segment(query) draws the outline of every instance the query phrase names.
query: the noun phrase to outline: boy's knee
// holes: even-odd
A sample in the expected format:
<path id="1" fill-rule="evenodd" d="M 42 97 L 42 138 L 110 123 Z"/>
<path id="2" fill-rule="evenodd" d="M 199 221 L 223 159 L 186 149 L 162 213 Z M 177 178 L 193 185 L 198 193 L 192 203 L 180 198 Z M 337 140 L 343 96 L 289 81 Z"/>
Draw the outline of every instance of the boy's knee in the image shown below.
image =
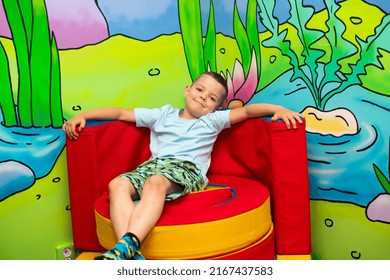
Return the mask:
<path id="1" fill-rule="evenodd" d="M 166 192 L 168 189 L 170 185 L 170 181 L 165 177 L 162 175 L 158 174 L 150 177 L 145 183 L 144 190 L 150 188 L 150 190 Z"/>
<path id="2" fill-rule="evenodd" d="M 117 177 L 110 181 L 108 188 L 110 194 L 121 192 L 130 192 L 131 183 L 128 179 L 121 177 Z"/>
<path id="3" fill-rule="evenodd" d="M 156 174 L 149 177 L 147 181 L 150 183 L 155 184 L 162 184 L 168 182 L 168 179 L 164 176 L 160 174 Z"/>

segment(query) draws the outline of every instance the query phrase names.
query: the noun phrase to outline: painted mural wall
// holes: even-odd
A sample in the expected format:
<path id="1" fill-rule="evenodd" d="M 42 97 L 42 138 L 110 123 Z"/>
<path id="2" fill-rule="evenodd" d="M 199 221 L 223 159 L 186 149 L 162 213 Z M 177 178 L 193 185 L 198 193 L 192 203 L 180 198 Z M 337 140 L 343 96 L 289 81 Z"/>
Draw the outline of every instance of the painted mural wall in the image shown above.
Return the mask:
<path id="1" fill-rule="evenodd" d="M 83 111 L 106 106 L 155 107 L 169 103 L 179 108 L 184 105 L 183 90 L 201 73 L 209 69 L 223 73 L 229 82 L 229 94 L 224 106 L 233 107 L 254 103 L 275 103 L 303 113 L 306 117 L 311 205 L 313 259 L 390 259 L 390 185 L 389 180 L 390 96 L 390 40 L 390 2 L 386 0 L 276 0 L 154 0 L 136 1 L 114 0 L 1 0 L 0 5 L 0 230 L 0 259 L 64 259 L 64 249 L 72 246 L 72 239 L 64 135 L 60 127 L 65 120 Z"/>

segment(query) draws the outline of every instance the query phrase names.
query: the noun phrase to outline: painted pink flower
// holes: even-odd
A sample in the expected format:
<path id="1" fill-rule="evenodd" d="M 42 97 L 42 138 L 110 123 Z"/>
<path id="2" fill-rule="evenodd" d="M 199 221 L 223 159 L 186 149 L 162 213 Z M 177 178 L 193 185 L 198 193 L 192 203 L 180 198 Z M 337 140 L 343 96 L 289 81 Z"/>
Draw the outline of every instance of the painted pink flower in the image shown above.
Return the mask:
<path id="1" fill-rule="evenodd" d="M 222 107 L 228 108 L 241 107 L 249 101 L 253 96 L 256 92 L 256 89 L 258 85 L 258 73 L 256 57 L 255 53 L 253 51 L 252 58 L 250 68 L 247 77 L 245 77 L 244 70 L 242 64 L 236 59 L 232 75 L 231 75 L 229 71 L 226 72 L 226 78 L 228 86 L 228 93 L 225 101 Z"/>

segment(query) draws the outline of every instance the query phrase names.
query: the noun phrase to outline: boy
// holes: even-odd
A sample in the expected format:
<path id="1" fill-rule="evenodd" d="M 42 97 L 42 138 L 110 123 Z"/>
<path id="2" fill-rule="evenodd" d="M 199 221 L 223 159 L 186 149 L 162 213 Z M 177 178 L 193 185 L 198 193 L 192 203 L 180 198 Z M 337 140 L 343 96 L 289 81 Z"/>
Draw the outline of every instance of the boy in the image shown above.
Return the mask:
<path id="1" fill-rule="evenodd" d="M 218 135 L 222 130 L 248 118 L 273 115 L 272 120 L 282 119 L 288 128 L 296 128 L 296 122 L 301 122 L 301 115 L 283 107 L 269 104 L 255 104 L 229 110 L 218 110 L 226 97 L 227 93 L 227 85 L 225 79 L 219 74 L 212 72 L 208 72 L 201 75 L 192 85 L 185 88 L 184 95 L 186 102 L 184 109 L 180 110 L 173 108 L 169 105 L 154 109 L 138 108 L 134 109 L 116 108 L 98 109 L 83 113 L 69 120 L 63 125 L 63 129 L 71 139 L 77 139 L 78 135 L 76 129 L 78 125 L 80 131 L 84 128 L 86 120 L 93 119 L 116 120 L 135 122 L 138 127 L 148 127 L 151 132 L 151 159 L 137 167 L 134 171 L 122 174 L 111 181 L 108 186 L 110 201 L 110 216 L 115 234 L 119 241 L 113 248 L 94 259 L 144 259 L 140 250 L 140 244 L 157 222 L 162 212 L 166 200 L 175 199 L 189 192 L 204 190 L 208 183 L 206 174 L 210 164 L 210 155 L 215 141 Z M 135 206 L 133 201 L 138 199 L 139 203 Z"/>

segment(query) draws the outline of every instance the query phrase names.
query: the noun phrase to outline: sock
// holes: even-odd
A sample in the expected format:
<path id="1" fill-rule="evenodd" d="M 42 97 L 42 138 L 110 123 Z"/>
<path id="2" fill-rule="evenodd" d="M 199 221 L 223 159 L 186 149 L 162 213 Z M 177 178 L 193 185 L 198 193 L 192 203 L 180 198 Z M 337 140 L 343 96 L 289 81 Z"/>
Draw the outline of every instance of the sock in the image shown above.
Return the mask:
<path id="1" fill-rule="evenodd" d="M 142 254 L 140 248 L 140 242 L 137 236 L 129 232 L 124 236 L 128 236 L 131 241 L 131 243 L 128 243 L 133 245 L 133 247 L 132 247 L 134 255 L 133 256 L 131 259 L 138 260 L 145 260 L 145 259 Z"/>
<path id="2" fill-rule="evenodd" d="M 142 260 L 146 259 L 142 255 L 140 248 L 140 243 L 138 238 L 133 234 L 129 232 L 124 235 L 117 243 L 112 249 L 101 255 L 95 257 L 95 260 L 132 260 L 130 259 L 137 260 Z"/>

